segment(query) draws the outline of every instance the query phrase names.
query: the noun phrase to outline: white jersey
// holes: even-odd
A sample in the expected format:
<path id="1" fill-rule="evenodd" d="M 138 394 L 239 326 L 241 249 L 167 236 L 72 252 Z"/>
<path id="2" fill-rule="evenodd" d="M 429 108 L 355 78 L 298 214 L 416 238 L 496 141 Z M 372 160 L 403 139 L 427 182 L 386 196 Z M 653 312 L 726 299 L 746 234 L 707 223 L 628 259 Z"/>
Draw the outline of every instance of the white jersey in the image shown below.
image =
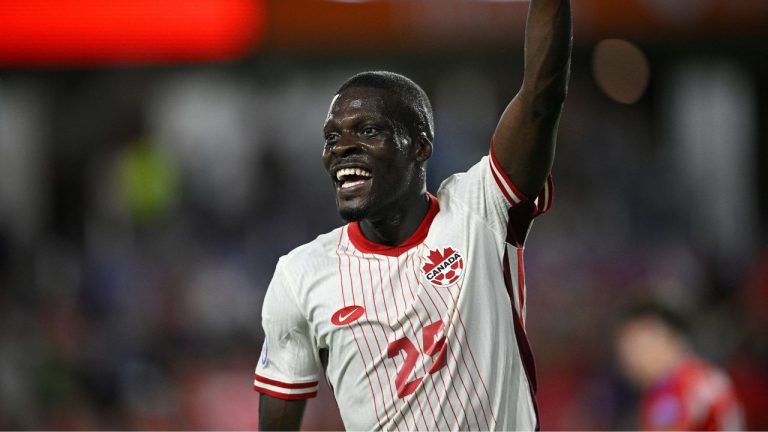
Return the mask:
<path id="1" fill-rule="evenodd" d="M 549 209 L 552 195 L 551 180 L 534 203 L 525 199 L 502 171 L 492 152 L 467 172 L 453 175 L 442 183 L 436 197 L 430 196 L 429 212 L 413 236 L 397 248 L 376 244 L 364 238 L 357 223 L 348 224 L 296 249 L 280 259 L 264 300 L 262 319 L 266 338 L 256 370 L 255 390 L 277 398 L 296 399 L 315 397 L 322 369 L 319 351 L 328 350 L 326 377 L 337 401 L 346 429 L 358 430 L 533 429 L 538 428 L 533 361 L 524 331 L 526 303 L 523 267 L 523 243 L 533 218 Z"/>

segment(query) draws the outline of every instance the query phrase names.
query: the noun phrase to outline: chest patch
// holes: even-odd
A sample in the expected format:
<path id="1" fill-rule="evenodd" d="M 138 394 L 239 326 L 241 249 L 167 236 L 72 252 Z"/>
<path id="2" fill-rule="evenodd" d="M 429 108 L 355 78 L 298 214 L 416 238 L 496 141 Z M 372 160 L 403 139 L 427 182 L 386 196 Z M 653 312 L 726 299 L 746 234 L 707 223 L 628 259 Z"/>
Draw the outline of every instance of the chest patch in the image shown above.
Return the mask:
<path id="1" fill-rule="evenodd" d="M 449 246 L 441 249 L 439 247 L 429 251 L 428 255 L 422 258 L 423 262 L 422 271 L 427 280 L 433 285 L 437 287 L 447 287 L 456 283 L 460 278 L 464 269 L 464 259 L 458 250 Z"/>

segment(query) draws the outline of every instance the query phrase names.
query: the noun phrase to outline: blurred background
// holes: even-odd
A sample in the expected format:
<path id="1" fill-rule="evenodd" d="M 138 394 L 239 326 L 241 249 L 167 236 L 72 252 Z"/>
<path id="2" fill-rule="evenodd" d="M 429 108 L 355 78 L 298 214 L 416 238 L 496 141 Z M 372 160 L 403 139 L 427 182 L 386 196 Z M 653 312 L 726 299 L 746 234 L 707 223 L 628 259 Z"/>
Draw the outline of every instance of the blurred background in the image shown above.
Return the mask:
<path id="1" fill-rule="evenodd" d="M 431 192 L 451 173 L 465 170 L 486 153 L 496 120 L 521 83 L 523 34 L 527 2 L 466 0 L 362 1 L 284 0 L 112 0 L 28 0 L 0 3 L 0 409 L 1 429 L 251 429 L 257 426 L 258 395 L 252 391 L 253 371 L 261 348 L 260 305 L 278 257 L 342 223 L 336 213 L 330 184 L 320 164 L 321 128 L 332 94 L 346 77 L 361 70 L 386 69 L 406 74 L 422 85 L 433 100 L 436 120 L 436 150 L 428 169 Z M 768 40 L 768 2 L 758 0 L 573 0 L 576 37 L 570 93 L 561 124 L 555 168 L 556 199 L 553 211 L 537 221 L 527 244 L 529 303 L 527 327 L 537 360 L 543 429 L 633 429 L 639 394 L 618 374 L 612 339 L 617 312 L 635 299 L 653 297 L 674 305 L 692 317 L 696 349 L 729 372 L 745 407 L 750 429 L 768 429 Z M 308 405 L 305 429 L 341 429 L 333 398 L 326 389 Z"/>

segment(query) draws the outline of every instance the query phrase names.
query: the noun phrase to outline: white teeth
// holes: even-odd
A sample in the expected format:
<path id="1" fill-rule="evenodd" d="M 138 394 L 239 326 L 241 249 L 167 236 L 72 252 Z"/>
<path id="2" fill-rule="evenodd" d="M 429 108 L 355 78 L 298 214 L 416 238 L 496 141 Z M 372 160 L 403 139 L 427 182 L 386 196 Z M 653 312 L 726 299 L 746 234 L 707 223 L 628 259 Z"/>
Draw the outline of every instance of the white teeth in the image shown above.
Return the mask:
<path id="1" fill-rule="evenodd" d="M 371 173 L 363 169 L 357 168 L 343 168 L 336 171 L 336 176 L 337 180 L 341 181 L 344 177 L 349 176 L 372 177 Z"/>

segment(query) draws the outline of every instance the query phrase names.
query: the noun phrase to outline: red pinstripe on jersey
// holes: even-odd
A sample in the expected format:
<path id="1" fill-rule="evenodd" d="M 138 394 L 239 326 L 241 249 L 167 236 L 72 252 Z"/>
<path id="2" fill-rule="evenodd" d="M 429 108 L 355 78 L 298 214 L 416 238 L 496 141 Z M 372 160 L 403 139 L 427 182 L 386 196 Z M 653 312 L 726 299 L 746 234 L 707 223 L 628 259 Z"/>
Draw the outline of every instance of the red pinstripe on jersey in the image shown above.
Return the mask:
<path id="1" fill-rule="evenodd" d="M 486 396 L 486 400 L 490 401 L 490 394 L 481 373 L 468 340 L 466 340 L 468 334 L 462 317 L 458 308 L 458 299 L 454 295 L 453 291 L 447 290 L 453 303 L 448 309 L 456 310 L 456 314 L 459 320 L 460 326 L 465 336 L 465 340 L 461 347 L 466 347 L 475 370 L 484 390 Z M 459 282 L 457 291 L 461 291 L 465 279 L 463 279 Z M 474 388 L 477 398 L 481 401 L 483 400 L 478 393 L 476 388 Z M 491 409 L 491 416 L 496 423 L 496 417 Z M 488 425 L 488 429 L 492 429 L 491 428 L 486 417 L 486 424 Z M 425 243 L 424 246 L 429 249 L 432 249 L 429 245 Z M 464 357 L 465 365 L 469 371 L 469 368 Z M 483 409 L 483 414 L 486 415 L 484 407 Z M 457 331 L 457 340 L 459 337 Z"/>
<path id="2" fill-rule="evenodd" d="M 427 371 L 425 356 L 420 356 L 422 364 L 422 373 L 425 378 L 427 377 L 431 380 L 434 387 L 437 388 L 434 384 L 434 377 L 430 376 Z M 434 409 L 429 398 L 425 398 L 431 412 L 434 424 L 438 424 L 437 417 L 435 414 Z M 401 278 L 402 272 L 399 259 L 396 259 L 398 277 L 400 280 L 403 294 L 405 291 Z M 417 299 L 410 287 L 410 282 L 406 273 L 405 279 L 408 285 L 411 296 L 411 303 L 405 303 L 413 305 Z M 419 329 L 424 328 L 424 323 L 417 312 L 416 316 L 419 323 Z M 411 321 L 409 316 L 409 321 L 412 330 L 411 334 L 418 334 L 417 329 Z M 417 402 L 419 393 L 415 393 Z"/>
<path id="3" fill-rule="evenodd" d="M 490 400 L 490 393 L 489 393 L 486 385 L 478 366 L 473 352 L 467 342 L 467 351 L 469 352 L 472 363 L 486 395 L 487 400 Z M 467 333 L 465 325 L 463 319 L 460 314 L 458 314 L 459 322 L 462 329 L 466 337 Z M 457 302 L 457 298 L 454 297 L 452 292 L 451 296 L 453 300 L 453 307 L 456 307 Z M 495 414 L 491 410 L 491 415 L 495 423 L 496 419 Z"/>
<path id="4" fill-rule="evenodd" d="M 401 276 L 398 270 L 399 291 L 403 302 L 404 312 L 407 308 L 408 303 L 405 298 L 404 288 L 402 282 Z M 421 413 L 421 417 L 424 419 L 425 415 L 421 401 L 417 398 L 415 398 L 417 404 Z M 410 326 L 412 333 L 415 333 L 415 327 L 412 322 L 409 315 L 405 314 L 407 321 Z M 392 273 L 392 269 L 389 256 L 387 258 L 387 264 L 390 276 Z M 398 323 L 402 327 L 404 327 L 404 323 L 402 319 L 398 319 Z M 394 287 L 392 284 L 391 275 L 390 277 L 390 283 L 394 292 Z M 413 398 L 406 398 L 407 401 L 409 401 Z"/>
<path id="5" fill-rule="evenodd" d="M 346 298 L 344 294 L 344 278 L 341 266 L 341 256 L 339 252 L 339 247 L 345 229 L 340 230 L 339 245 L 337 245 L 336 253 L 338 258 L 339 266 L 339 282 L 343 300 L 344 306 L 347 306 Z M 377 404 L 375 402 L 375 393 L 373 389 L 373 385 L 366 368 L 366 377 L 368 381 L 372 396 L 374 399 L 374 409 L 377 419 L 377 424 L 381 424 L 381 419 L 379 416 Z M 358 340 L 355 329 L 356 326 L 351 326 L 355 343 L 361 358 L 364 358 L 363 353 Z M 354 297 L 353 302 L 354 304 Z"/>
<path id="6" fill-rule="evenodd" d="M 382 295 L 387 315 L 387 322 L 390 323 L 390 329 L 393 335 L 395 331 L 391 325 L 391 320 L 389 317 L 389 311 L 384 293 L 384 287 L 383 276 L 381 270 L 381 264 L 380 260 L 376 260 L 379 276 L 379 285 Z M 406 428 L 410 430 L 416 429 L 416 420 L 411 403 L 409 399 L 405 399 L 405 403 L 400 405 L 397 413 L 402 415 L 403 407 L 407 404 L 411 416 L 413 427 L 410 427 L 407 422 L 407 416 L 403 415 L 403 418 L 406 424 Z M 395 307 L 397 310 L 397 303 L 395 294 L 391 282 L 391 277 L 389 280 Z M 395 366 L 395 370 L 400 370 L 394 357 L 392 361 Z M 395 315 L 396 320 L 400 320 L 399 315 Z"/>
<path id="7" fill-rule="evenodd" d="M 433 323 L 438 321 L 442 321 L 442 314 L 438 311 L 437 318 L 433 318 L 420 296 L 415 296 L 411 287 L 410 280 L 406 273 L 406 282 L 408 283 L 408 287 L 411 294 L 412 298 L 418 299 L 421 304 L 423 309 L 427 312 L 427 317 L 430 323 Z M 458 424 L 458 418 L 452 405 L 450 402 L 450 397 L 448 397 L 449 406 L 456 422 L 453 424 Z M 445 392 L 448 393 L 448 388 L 442 375 L 443 374 L 438 374 L 439 377 Z M 433 385 L 435 380 L 434 375 L 425 371 L 425 378 L 429 377 Z M 426 361 L 425 356 L 421 356 L 423 366 L 426 370 Z M 420 325 L 422 329 L 426 327 L 419 316 Z M 405 260 L 406 267 L 408 260 L 408 255 L 406 255 Z M 446 424 L 445 414 L 441 413 Z M 398 269 L 400 272 L 399 265 L 399 260 L 398 263 Z M 458 398 L 458 393 L 454 390 Z M 415 254 L 410 254 L 410 256 L 414 256 Z M 442 406 L 440 406 L 441 412 L 442 410 Z"/>
<path id="8" fill-rule="evenodd" d="M 369 279 L 369 286 L 376 319 L 379 323 L 381 323 L 381 321 L 376 303 L 376 296 L 374 292 L 373 275 L 371 269 L 371 260 L 367 260 Z M 386 386 L 389 388 L 391 400 L 395 406 L 396 404 L 394 393 L 391 386 Z M 387 333 L 381 324 L 380 324 L 383 338 L 385 344 L 387 341 Z M 395 332 L 389 324 L 389 319 L 388 316 L 386 322 L 391 334 Z M 384 368 L 387 373 L 387 382 L 391 382 L 391 379 L 388 368 Z M 377 336 L 376 338 L 377 348 L 382 346 Z M 396 428 L 400 430 L 396 421 L 395 423 Z M 358 264 L 360 264 L 360 260 L 358 257 Z M 380 285 L 378 289 L 382 289 Z M 376 336 L 375 331 L 373 336 Z M 394 359 L 392 361 L 394 365 Z M 395 370 L 397 369 L 395 365 Z"/>
<path id="9" fill-rule="evenodd" d="M 356 302 L 355 295 L 355 286 L 352 271 L 352 261 L 351 254 L 349 250 L 349 243 L 347 243 L 345 253 L 348 263 L 347 268 L 348 272 L 350 289 L 353 298 L 353 302 Z M 379 397 L 387 422 L 389 422 L 389 415 L 384 398 L 384 391 L 381 376 L 380 378 L 378 368 L 374 368 L 375 375 L 379 388 Z M 365 360 L 365 364 L 372 365 L 376 364 L 374 356 L 374 352 L 371 348 L 366 332 L 361 326 L 359 329 L 362 335 L 364 344 L 367 349 L 370 361 Z M 377 400 L 377 395 L 374 390 L 372 397 L 377 411 L 378 411 Z M 361 283 L 361 293 L 364 298 L 364 290 Z M 355 332 L 355 328 L 353 326 L 353 333 Z M 386 380 L 385 383 L 389 383 Z"/>
<path id="10" fill-rule="evenodd" d="M 381 395 L 383 407 L 388 423 L 390 420 L 386 402 L 386 395 L 382 387 L 389 388 L 393 405 L 396 402 L 391 388 L 388 384 L 393 382 L 387 367 L 383 367 L 386 377 L 385 383 L 381 388 Z M 360 257 L 355 254 L 353 250 L 349 255 L 357 257 L 357 271 L 363 303 L 366 308 L 365 317 L 370 324 L 370 319 L 368 315 L 368 309 L 366 300 L 365 289 L 361 267 L 361 262 Z M 375 341 L 375 351 L 381 358 L 381 362 L 384 362 L 384 347 L 387 340 L 385 334 L 384 338 L 385 344 L 381 343 L 372 324 L 368 325 Z M 375 304 L 375 298 L 373 292 L 372 280 L 371 283 L 371 293 L 374 310 L 377 316 L 377 321 L 379 321 L 378 314 Z M 365 329 L 360 328 L 366 341 L 366 345 L 368 343 Z M 381 387 L 381 380 L 379 376 L 380 367 L 375 369 Z M 370 352 L 373 364 L 377 363 L 374 357 L 374 351 Z M 351 257 L 350 259 L 350 272 L 351 270 Z"/>
<path id="11" fill-rule="evenodd" d="M 429 289 L 422 284 L 417 271 L 418 265 L 414 261 L 421 251 L 420 247 L 416 252 L 412 253 L 406 263 L 410 262 L 411 266 L 411 271 L 413 278 L 421 288 L 421 291 L 427 294 L 432 306 L 437 313 L 439 321 L 444 321 L 444 316 L 448 311 L 448 306 L 444 303 L 445 309 L 441 310 L 437 305 L 429 294 Z M 453 380 L 449 380 L 454 394 L 459 402 L 463 414 L 466 415 L 466 409 L 458 390 L 456 390 L 456 384 Z M 455 349 L 449 341 L 447 344 L 447 349 L 457 367 L 459 366 L 454 351 Z M 459 420 L 450 398 L 446 398 L 452 413 L 458 424 Z M 457 369 L 456 374 L 464 387 L 465 393 L 469 396 L 464 379 L 461 374 Z M 474 407 L 470 404 L 475 417 L 475 421 L 480 429 L 480 424 L 477 420 L 477 415 L 474 411 Z M 429 310 L 420 297 L 418 298 L 425 310 Z M 443 383 L 443 387 L 447 387 L 441 373 L 440 378 Z M 447 366 L 450 372 L 450 362 Z M 444 325 L 450 325 L 449 321 Z M 435 321 L 430 318 L 430 321 Z"/>
<path id="12" fill-rule="evenodd" d="M 411 269 L 415 279 L 421 287 L 422 291 L 426 293 L 435 310 L 440 310 L 432 299 L 429 293 L 428 287 L 421 283 L 420 279 L 417 272 L 418 265 L 416 265 L 412 262 Z M 457 359 L 457 355 L 455 353 L 456 348 L 449 342 L 447 346 L 453 361 L 458 369 L 461 367 Z M 467 396 L 467 400 L 471 400 L 472 398 L 460 370 L 456 370 L 461 384 Z M 482 428 L 479 418 L 473 404 L 470 403 L 469 406 L 474 416 L 477 430 Z M 466 408 L 462 402 L 462 399 L 455 387 L 455 383 L 451 380 L 452 385 L 462 408 L 463 413 L 466 415 Z M 439 293 L 437 294 L 443 303 L 444 307 L 446 311 L 450 310 L 447 304 Z M 464 369 L 470 377 L 472 377 L 465 359 L 464 359 Z M 491 429 L 486 417 L 484 418 L 486 427 L 486 429 Z M 413 260 L 419 253 L 419 251 L 411 256 Z M 480 397 L 475 390 L 475 394 L 480 401 Z M 455 313 L 459 313 L 457 309 Z M 485 413 L 483 409 L 483 413 L 485 417 Z"/>
<path id="13" fill-rule="evenodd" d="M 419 248 L 419 250 L 410 256 L 411 271 L 413 278 L 419 286 L 422 292 L 426 294 L 434 309 L 438 312 L 441 317 L 449 311 L 447 304 L 438 293 L 438 296 L 443 302 L 444 309 L 441 310 L 430 294 L 429 286 L 422 284 L 418 272 L 419 265 L 414 261 L 417 257 L 423 254 L 423 248 Z M 456 353 L 457 348 L 452 340 L 447 343 L 447 349 L 456 367 L 456 373 L 467 397 L 467 400 L 473 400 L 466 385 L 464 378 L 461 373 L 461 365 L 458 361 L 458 357 Z M 451 379 L 451 383 L 462 408 L 463 414 L 466 415 L 466 408 L 463 403 L 460 393 L 456 390 L 455 383 Z M 479 420 L 479 417 L 476 412 L 473 404 L 469 404 L 471 410 L 475 419 L 476 428 L 480 429 L 483 428 Z M 464 371 L 471 376 L 471 374 L 465 362 L 464 367 Z M 422 307 L 427 308 L 422 301 Z M 449 321 L 446 325 L 450 325 L 450 318 Z M 486 429 L 489 424 L 486 422 Z"/>

